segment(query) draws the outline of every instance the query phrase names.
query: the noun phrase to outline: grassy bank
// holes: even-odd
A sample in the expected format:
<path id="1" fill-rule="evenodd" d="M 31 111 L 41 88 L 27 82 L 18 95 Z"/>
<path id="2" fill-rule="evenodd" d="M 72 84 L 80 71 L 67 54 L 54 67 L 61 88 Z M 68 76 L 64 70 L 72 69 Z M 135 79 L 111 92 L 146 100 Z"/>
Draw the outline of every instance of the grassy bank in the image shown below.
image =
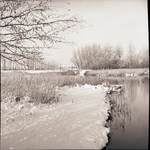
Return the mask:
<path id="1" fill-rule="evenodd" d="M 90 76 L 129 76 L 127 75 L 131 76 L 129 75 L 133 76 L 131 75 L 135 76 L 133 75 L 138 76 L 145 75 L 149 75 L 149 68 L 143 69 L 144 68 L 139 68 L 137 69 L 116 69 L 100 70 L 93 70 L 87 71 L 85 75 Z"/>

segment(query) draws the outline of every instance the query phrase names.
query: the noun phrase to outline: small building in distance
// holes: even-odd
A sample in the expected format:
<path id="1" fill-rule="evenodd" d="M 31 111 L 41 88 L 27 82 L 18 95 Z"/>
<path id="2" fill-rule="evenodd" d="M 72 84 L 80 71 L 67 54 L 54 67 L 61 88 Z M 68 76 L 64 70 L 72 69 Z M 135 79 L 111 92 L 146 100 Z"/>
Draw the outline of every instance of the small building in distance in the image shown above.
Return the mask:
<path id="1" fill-rule="evenodd" d="M 62 70 L 76 70 L 77 68 L 73 63 L 63 64 L 60 63 L 59 65 L 59 69 Z"/>

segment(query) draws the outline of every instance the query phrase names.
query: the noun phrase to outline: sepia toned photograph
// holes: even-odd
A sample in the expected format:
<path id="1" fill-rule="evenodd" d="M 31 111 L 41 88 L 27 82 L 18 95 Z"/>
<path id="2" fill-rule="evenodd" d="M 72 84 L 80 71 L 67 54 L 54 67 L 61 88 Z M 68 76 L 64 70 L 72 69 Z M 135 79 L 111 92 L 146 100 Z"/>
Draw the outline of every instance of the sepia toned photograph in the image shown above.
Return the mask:
<path id="1" fill-rule="evenodd" d="M 133 149 L 148 150 L 149 146 L 149 52 L 148 17 L 148 0 L 0 0 L 0 44 L 1 66 L 1 150 L 42 149 L 88 149 L 111 150 Z"/>

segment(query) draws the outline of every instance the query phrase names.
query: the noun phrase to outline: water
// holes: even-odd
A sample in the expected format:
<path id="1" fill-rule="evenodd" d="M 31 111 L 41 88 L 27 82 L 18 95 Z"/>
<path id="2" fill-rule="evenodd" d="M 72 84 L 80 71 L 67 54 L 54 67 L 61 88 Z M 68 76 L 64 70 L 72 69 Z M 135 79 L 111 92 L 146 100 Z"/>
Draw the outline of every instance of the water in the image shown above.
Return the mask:
<path id="1" fill-rule="evenodd" d="M 87 77 L 85 83 L 97 85 L 97 84 L 116 85 L 123 85 L 124 89 L 121 93 L 120 95 L 116 93 L 109 95 L 110 100 L 112 105 L 111 110 L 111 120 L 108 121 L 108 126 L 110 127 L 109 142 L 105 149 L 148 149 L 149 123 L 148 125 L 149 119 L 149 77 L 146 77 L 140 76 L 136 78 L 118 77 L 105 77 L 101 78 L 97 77 L 94 77 L 90 76 L 92 77 Z"/>
<path id="2" fill-rule="evenodd" d="M 108 84 L 123 84 L 124 88 L 124 90 L 119 96 L 117 93 L 113 93 L 110 97 L 109 95 L 111 101 L 112 107 L 111 111 L 112 119 L 108 121 L 108 126 L 110 126 L 109 142 L 107 146 L 106 145 L 106 149 L 148 149 L 148 134 L 149 132 L 148 125 L 149 119 L 148 121 L 149 115 L 149 78 L 147 77 L 141 77 L 137 78 L 112 78 L 114 79 L 108 78 L 104 80 L 110 83 Z"/>

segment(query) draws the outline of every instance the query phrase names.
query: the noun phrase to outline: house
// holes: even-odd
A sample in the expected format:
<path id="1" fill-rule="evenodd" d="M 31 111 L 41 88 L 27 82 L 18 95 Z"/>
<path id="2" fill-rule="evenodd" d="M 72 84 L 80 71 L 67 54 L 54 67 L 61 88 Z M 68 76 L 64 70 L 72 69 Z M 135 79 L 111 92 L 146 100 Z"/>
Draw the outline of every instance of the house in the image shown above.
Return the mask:
<path id="1" fill-rule="evenodd" d="M 60 70 L 68 70 L 72 69 L 72 70 L 76 69 L 76 67 L 73 63 L 63 64 L 60 63 L 58 67 L 59 67 Z"/>

